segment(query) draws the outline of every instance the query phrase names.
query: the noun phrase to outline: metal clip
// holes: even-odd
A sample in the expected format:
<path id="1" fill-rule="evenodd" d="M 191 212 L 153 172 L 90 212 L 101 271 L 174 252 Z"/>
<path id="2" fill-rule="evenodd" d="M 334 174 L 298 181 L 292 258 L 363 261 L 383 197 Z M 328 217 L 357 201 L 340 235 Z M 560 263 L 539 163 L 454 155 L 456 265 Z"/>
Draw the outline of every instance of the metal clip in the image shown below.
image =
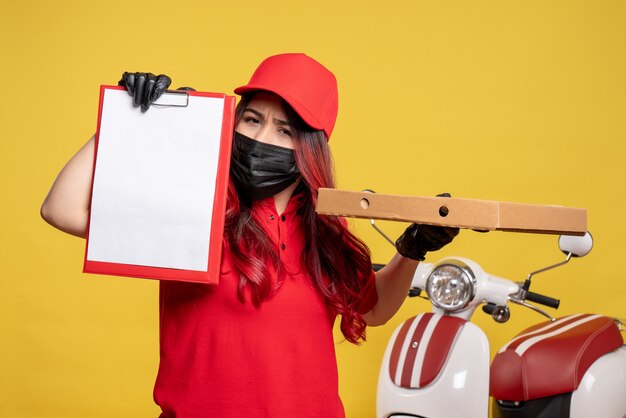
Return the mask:
<path id="1" fill-rule="evenodd" d="M 189 103 L 189 96 L 190 96 L 188 91 L 170 90 L 169 90 L 165 92 L 165 93 L 161 98 L 165 97 L 165 94 L 183 94 L 187 97 L 184 104 L 172 103 L 169 104 L 165 103 L 163 104 L 154 102 L 153 101 L 152 106 L 164 107 L 188 107 Z"/>

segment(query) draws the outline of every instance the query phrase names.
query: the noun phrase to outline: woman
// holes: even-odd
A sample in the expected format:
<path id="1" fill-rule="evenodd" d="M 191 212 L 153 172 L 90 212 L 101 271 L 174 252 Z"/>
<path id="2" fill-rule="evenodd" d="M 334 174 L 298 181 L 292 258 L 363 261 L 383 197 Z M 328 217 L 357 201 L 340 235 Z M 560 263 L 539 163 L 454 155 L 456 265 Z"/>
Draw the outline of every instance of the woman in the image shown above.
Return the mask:
<path id="1" fill-rule="evenodd" d="M 373 273 L 368 248 L 348 230 L 344 219 L 314 213 L 318 187 L 335 187 L 328 144 L 337 116 L 337 88 L 334 74 L 305 54 L 283 54 L 270 57 L 261 63 L 248 83 L 234 91 L 243 96 L 237 106 L 220 284 L 215 286 L 169 281 L 160 282 L 160 330 L 161 360 L 154 392 L 155 400 L 163 410 L 162 417 L 341 417 L 345 415 L 338 393 L 337 371 L 332 330 L 335 317 L 340 314 L 342 335 L 354 344 L 364 339 L 366 325 L 381 325 L 393 316 L 404 300 L 416 266 L 426 253 L 451 242 L 458 229 L 412 225 L 397 241 L 398 252 L 383 270 Z M 63 168 L 42 207 L 43 218 L 62 231 L 85 237 L 93 157 L 93 138 Z M 169 85 L 168 77 L 142 73 L 125 73 L 121 82 L 144 112 Z"/>

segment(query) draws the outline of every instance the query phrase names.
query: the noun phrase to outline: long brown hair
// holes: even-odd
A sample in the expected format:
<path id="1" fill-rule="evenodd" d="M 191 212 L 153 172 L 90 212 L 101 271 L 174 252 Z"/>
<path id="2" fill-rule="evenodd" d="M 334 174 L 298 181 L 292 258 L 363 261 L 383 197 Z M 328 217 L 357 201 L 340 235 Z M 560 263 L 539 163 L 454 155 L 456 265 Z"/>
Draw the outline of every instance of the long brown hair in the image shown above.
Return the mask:
<path id="1" fill-rule="evenodd" d="M 294 134 L 294 150 L 297 164 L 303 179 L 297 190 L 302 190 L 304 202 L 300 211 L 303 221 L 305 244 L 302 261 L 316 288 L 335 312 L 341 316 L 341 330 L 346 339 L 354 343 L 365 339 L 365 322 L 358 310 L 360 296 L 365 285 L 364 280 L 371 272 L 370 252 L 366 245 L 349 231 L 344 219 L 334 216 L 318 215 L 315 211 L 319 187 L 335 188 L 332 157 L 325 134 L 306 125 L 293 109 L 283 101 L 283 107 Z M 241 301 L 245 301 L 245 290 L 249 289 L 252 302 L 256 307 L 272 296 L 280 286 L 283 276 L 279 258 L 274 245 L 259 224 L 255 222 L 249 207 L 239 198 L 231 180 L 229 189 L 225 229 L 225 238 L 234 256 L 234 268 L 238 271 L 240 278 L 238 295 Z M 236 112 L 236 124 L 240 120 L 253 95 L 244 95 L 238 105 Z M 279 273 L 276 281 L 271 280 L 269 265 L 273 266 L 275 271 Z"/>

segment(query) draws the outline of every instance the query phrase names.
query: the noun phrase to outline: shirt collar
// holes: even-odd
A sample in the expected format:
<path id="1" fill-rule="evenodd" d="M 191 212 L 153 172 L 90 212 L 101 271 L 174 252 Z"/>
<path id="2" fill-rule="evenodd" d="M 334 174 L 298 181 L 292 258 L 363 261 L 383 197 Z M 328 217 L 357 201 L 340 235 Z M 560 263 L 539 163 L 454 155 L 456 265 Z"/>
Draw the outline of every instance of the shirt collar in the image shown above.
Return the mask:
<path id="1" fill-rule="evenodd" d="M 296 193 L 292 195 L 285 210 L 281 215 L 287 215 L 298 211 L 304 204 L 305 199 L 303 190 Z M 272 212 L 278 216 L 273 196 L 261 200 L 255 201 L 252 206 L 252 211 Z"/>

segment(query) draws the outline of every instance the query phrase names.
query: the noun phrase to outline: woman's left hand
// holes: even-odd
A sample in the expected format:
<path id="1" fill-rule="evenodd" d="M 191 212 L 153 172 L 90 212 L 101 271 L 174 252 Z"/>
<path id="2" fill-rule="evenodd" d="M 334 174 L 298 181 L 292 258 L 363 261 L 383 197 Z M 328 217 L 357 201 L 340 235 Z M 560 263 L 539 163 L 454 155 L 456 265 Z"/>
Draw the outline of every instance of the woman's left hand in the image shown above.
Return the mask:
<path id="1" fill-rule="evenodd" d="M 414 223 L 408 227 L 402 235 L 397 240 L 395 244 L 398 253 L 404 257 L 416 260 L 423 261 L 427 252 L 435 251 L 440 249 L 451 242 L 459 234 L 459 228 L 417 224 Z M 437 195 L 437 197 L 452 197 L 447 193 Z"/>
<path id="2" fill-rule="evenodd" d="M 416 260 L 423 261 L 427 252 L 435 251 L 440 249 L 451 242 L 459 232 L 459 228 L 416 224 L 411 224 L 397 240 L 395 244 L 398 253 L 404 257 L 410 258 Z"/>

